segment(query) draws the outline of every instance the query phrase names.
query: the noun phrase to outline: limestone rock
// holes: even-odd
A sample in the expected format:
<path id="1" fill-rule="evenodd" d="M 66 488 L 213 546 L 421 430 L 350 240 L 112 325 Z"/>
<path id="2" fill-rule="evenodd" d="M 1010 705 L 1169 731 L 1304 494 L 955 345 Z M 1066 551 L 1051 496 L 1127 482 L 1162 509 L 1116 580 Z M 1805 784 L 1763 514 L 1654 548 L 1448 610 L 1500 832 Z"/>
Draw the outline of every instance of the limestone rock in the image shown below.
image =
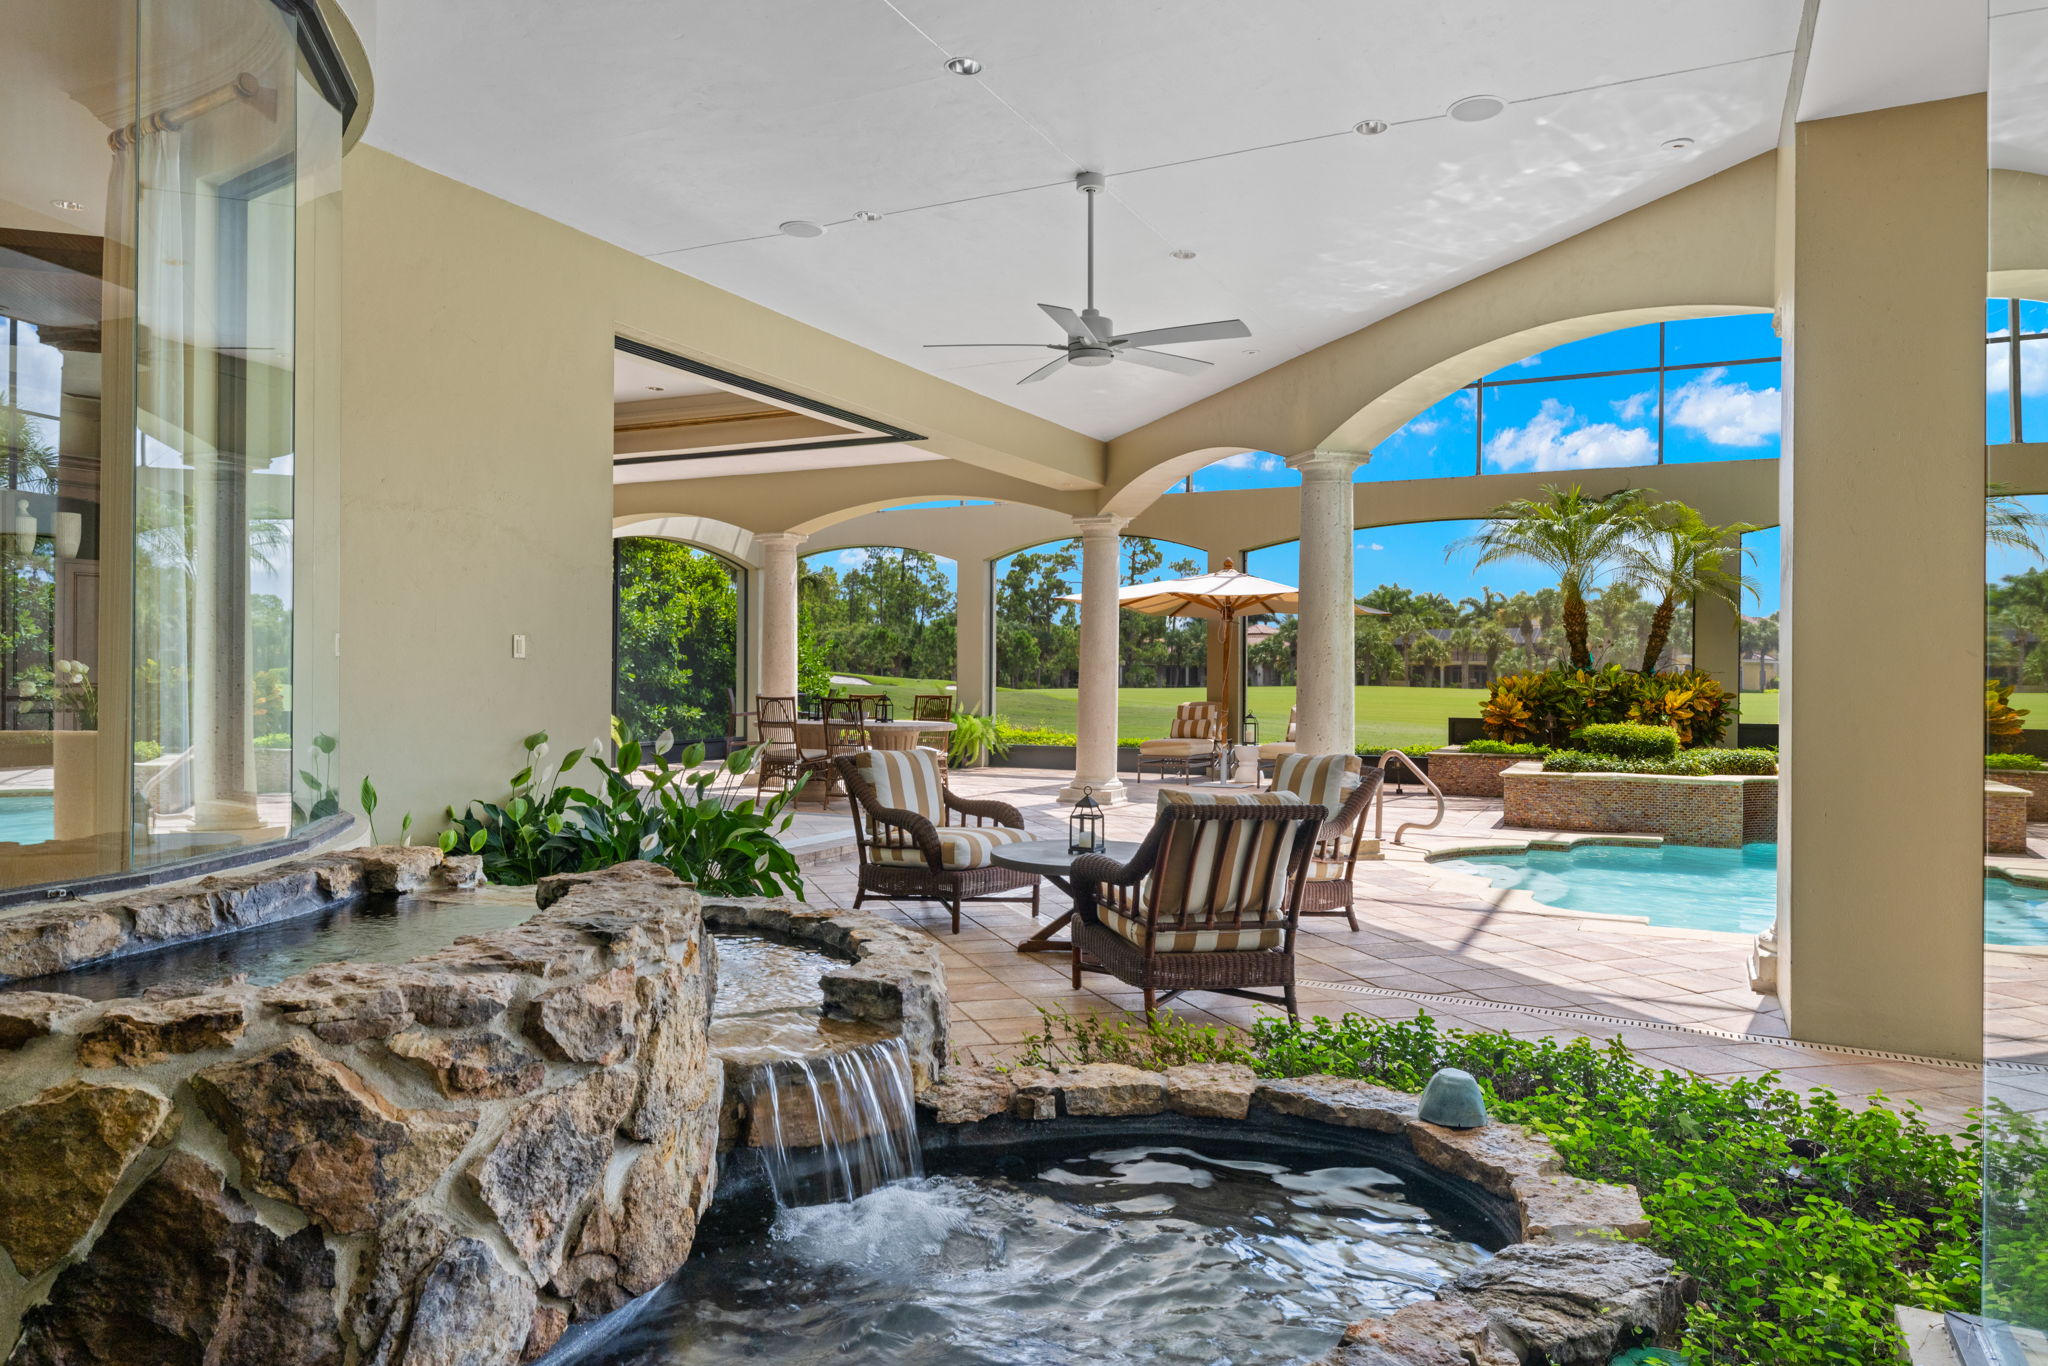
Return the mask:
<path id="1" fill-rule="evenodd" d="M 208 993 L 169 1001 L 111 1005 L 79 1032 L 78 1059 L 85 1067 L 144 1066 L 181 1054 L 229 1047 L 241 1038 L 248 1024 L 248 1005 L 238 994 Z"/>
<path id="2" fill-rule="evenodd" d="M 443 856 L 438 871 L 440 881 L 446 887 L 456 890 L 470 890 L 482 885 L 484 878 L 483 858 L 476 854 L 448 854 Z"/>
<path id="3" fill-rule="evenodd" d="M 363 1366 L 396 1366 L 401 1360 L 413 1305 L 426 1274 L 459 1235 L 454 1225 L 423 1202 L 415 1202 L 381 1225 L 363 1250 L 346 1313 L 346 1328 L 358 1347 Z"/>
<path id="4" fill-rule="evenodd" d="M 1605 1363 L 1625 1347 L 1669 1342 L 1684 1318 L 1686 1283 L 1666 1259 L 1639 1244 L 1610 1240 L 1557 1244 L 1519 1243 L 1456 1279 L 1450 1289 L 1487 1315 L 1497 1336 L 1521 1354 L 1519 1359 L 1555 1362 L 1560 1366 Z"/>
<path id="5" fill-rule="evenodd" d="M 990 1068 L 974 1066 L 954 1066 L 947 1071 L 943 1081 L 927 1089 L 918 1097 L 919 1103 L 935 1111 L 937 1122 L 943 1124 L 971 1123 L 1009 1112 L 1016 1093 L 1016 1086 L 1008 1077 Z"/>
<path id="6" fill-rule="evenodd" d="M 1518 1125 L 1497 1123 L 1481 1129 L 1451 1130 L 1418 1120 L 1410 1120 L 1405 1131 L 1418 1157 L 1433 1167 L 1472 1182 L 1493 1194 L 1514 1197 L 1519 1183 L 1532 1182 L 1562 1174 L 1562 1164 L 1551 1144 L 1533 1132 Z"/>
<path id="7" fill-rule="evenodd" d="M 59 993 L 37 992 L 0 992 L 0 1050 L 14 1050 L 37 1038 L 49 1036 L 58 1020 L 93 1004 L 85 998 Z"/>
<path id="8" fill-rule="evenodd" d="M 1515 1189 L 1525 1239 L 1547 1238 L 1561 1241 L 1590 1237 L 1648 1238 L 1650 1227 L 1636 1190 L 1631 1186 L 1599 1183 L 1565 1175 L 1518 1180 Z"/>
<path id="9" fill-rule="evenodd" d="M 709 1042 L 709 982 L 703 980 L 701 964 L 694 970 L 681 963 L 671 963 L 663 973 L 640 978 L 636 985 L 642 1039 L 636 1060 L 639 1082 L 631 1113 L 624 1127 L 629 1136 L 643 1142 L 657 1142 L 702 1112 L 708 1095 L 714 1104 L 722 1082 L 722 1072 L 711 1060 Z"/>
<path id="10" fill-rule="evenodd" d="M 414 1030 L 394 1035 L 385 1044 L 393 1054 L 421 1064 L 443 1096 L 484 1099 L 494 1099 L 526 1094 L 540 1087 L 545 1077 L 545 1064 L 502 1036 L 486 1032 L 449 1036 Z"/>
<path id="11" fill-rule="evenodd" d="M 1033 1067 L 1019 1067 L 1008 1074 L 1015 1089 L 1010 1112 L 1016 1118 L 1040 1121 L 1057 1119 L 1060 1090 L 1059 1078 L 1050 1070 Z"/>
<path id="12" fill-rule="evenodd" d="M 1497 1338 L 1488 1314 L 1461 1298 L 1408 1304 L 1390 1318 L 1366 1320 L 1350 1327 L 1338 1349 L 1322 1360 L 1321 1366 L 1521 1366 L 1524 1359 Z"/>
<path id="13" fill-rule="evenodd" d="M 170 1114 L 170 1101 L 152 1090 L 130 1085 L 97 1085 L 74 1080 L 42 1092 L 29 1101 L 0 1111 L 0 1218 L 0 1241 L 23 1276 L 33 1277 L 59 1262 L 96 1222 L 106 1200 L 131 1165 L 158 1136 Z"/>
<path id="14" fill-rule="evenodd" d="M 526 1343 L 538 1300 L 534 1286 L 519 1272 L 502 1264 L 485 1244 L 471 1237 L 454 1240 L 431 1269 L 419 1291 L 403 1353 L 392 1366 L 497 1366 L 514 1361 Z"/>
<path id="15" fill-rule="evenodd" d="M 1384 1133 L 1401 1133 L 1416 1113 L 1416 1097 L 1360 1081 L 1326 1077 L 1308 1077 L 1258 1083 L 1253 1097 L 1254 1103 L 1282 1113 L 1346 1127 L 1361 1128 Z"/>
<path id="16" fill-rule="evenodd" d="M 48 1303 L 29 1312 L 15 1356 L 16 1366 L 341 1366 L 343 1345 L 334 1305 L 336 1280 L 334 1257 L 314 1227 L 282 1239 L 264 1226 L 240 1198 L 223 1188 L 223 1174 L 195 1155 L 174 1152 L 115 1214 L 88 1256 L 56 1278 Z"/>
<path id="17" fill-rule="evenodd" d="M 643 1294 L 664 1282 L 684 1264 L 693 1244 L 699 1215 L 711 1197 L 716 1152 L 709 1135 L 702 1132 L 641 1154 L 627 1172 L 621 1195 L 621 1208 L 616 1227 L 615 1254 L 620 1286 L 629 1297 Z"/>
<path id="18" fill-rule="evenodd" d="M 421 1024 L 445 1028 L 464 1028 L 484 1024 L 504 1013 L 517 990 L 517 979 L 505 974 L 467 975 L 408 971 L 399 985 L 410 1011 Z"/>
<path id="19" fill-rule="evenodd" d="M 435 846 L 371 846 L 350 851 L 350 855 L 362 868 L 366 890 L 375 893 L 406 893 L 427 886 L 443 857 Z"/>
<path id="20" fill-rule="evenodd" d="M 536 1283 L 547 1283 L 562 1266 L 565 1242 L 576 1217 L 597 1189 L 614 1148 L 614 1134 L 633 1098 L 632 1072 L 617 1067 L 592 1074 L 576 1084 L 534 1097 L 521 1107 L 499 1139 L 471 1163 L 466 1174 L 478 1197 L 492 1212 Z"/>
<path id="21" fill-rule="evenodd" d="M 1180 1114 L 1240 1120 L 1247 1116 L 1257 1083 L 1256 1075 L 1248 1065 L 1228 1063 L 1187 1064 L 1169 1069 L 1163 1074 L 1168 1109 Z"/>
<path id="22" fill-rule="evenodd" d="M 61 905 L 0 916 L 0 981 L 48 975 L 114 952 L 130 942 L 127 916 L 118 907 Z"/>
<path id="23" fill-rule="evenodd" d="M 519 1359 L 522 1363 L 537 1361 L 548 1353 L 560 1339 L 567 1326 L 567 1313 L 555 1305 L 541 1304 L 534 1312 L 525 1347 Z"/>
<path id="24" fill-rule="evenodd" d="M 221 1063 L 194 1075 L 191 1083 L 204 1111 L 222 1128 L 242 1164 L 244 1181 L 255 1191 L 298 1205 L 313 1221 L 342 1234 L 371 1232 L 401 1204 L 430 1188 L 474 1132 L 474 1118 L 398 1109 L 379 1095 L 355 1072 L 295 1040 L 251 1058 Z"/>
<path id="25" fill-rule="evenodd" d="M 623 1060 L 634 1048 L 637 1011 L 632 969 L 620 968 L 589 980 L 559 986 L 540 993 L 528 1007 L 527 1030 L 546 1056 L 557 1060 L 609 1065 Z"/>
<path id="26" fill-rule="evenodd" d="M 402 992 L 395 987 L 370 985 L 362 989 L 345 989 L 299 994 L 282 1016 L 289 1023 L 305 1026 L 325 1042 L 342 1046 L 374 1038 L 388 1038 L 410 1027 L 415 1021 Z"/>
<path id="27" fill-rule="evenodd" d="M 1165 1107 L 1166 1088 L 1159 1074 L 1123 1064 L 1097 1063 L 1059 1070 L 1057 1076 L 1068 1114 L 1080 1116 L 1140 1116 L 1160 1113 Z"/>
<path id="28" fill-rule="evenodd" d="M 573 1319 L 587 1320 L 603 1316 L 622 1306 L 628 1299 L 618 1281 L 617 1236 L 613 1218 L 607 1203 L 601 1198 L 596 1201 L 582 1227 L 571 1254 L 565 1257 L 547 1288 L 549 1292 L 570 1301 Z"/>

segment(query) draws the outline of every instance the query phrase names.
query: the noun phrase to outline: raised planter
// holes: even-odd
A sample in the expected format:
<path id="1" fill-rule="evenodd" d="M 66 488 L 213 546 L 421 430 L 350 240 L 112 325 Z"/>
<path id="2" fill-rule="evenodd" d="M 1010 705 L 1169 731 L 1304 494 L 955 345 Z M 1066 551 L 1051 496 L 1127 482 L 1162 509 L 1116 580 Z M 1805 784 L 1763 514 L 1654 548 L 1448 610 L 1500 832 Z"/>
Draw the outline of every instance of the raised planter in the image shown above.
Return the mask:
<path id="1" fill-rule="evenodd" d="M 2002 774 L 2000 780 L 1987 779 L 1985 786 L 1985 847 L 1987 852 L 2003 854 L 2025 854 L 2029 852 L 2027 841 L 2027 821 L 2034 795 L 2030 789 L 2005 782 Z"/>
<path id="2" fill-rule="evenodd" d="M 1503 798 L 1501 774 L 1514 765 L 1528 760 L 1530 756 L 1470 753 L 1457 745 L 1433 751 L 1428 757 L 1427 770 L 1430 777 L 1445 795 Z"/>
<path id="3" fill-rule="evenodd" d="M 1776 830 L 1776 776 L 1699 776 L 1544 772 L 1541 762 L 1524 760 L 1503 771 L 1504 824 L 1511 827 L 1609 833 L 1659 834 L 1671 843 L 1710 847 L 1740 847 L 1753 831 Z"/>
<path id="4" fill-rule="evenodd" d="M 2029 794 L 2026 819 L 2031 822 L 2048 822 L 2048 769 L 2028 771 L 1986 768 L 1986 781 L 2025 789 Z"/>

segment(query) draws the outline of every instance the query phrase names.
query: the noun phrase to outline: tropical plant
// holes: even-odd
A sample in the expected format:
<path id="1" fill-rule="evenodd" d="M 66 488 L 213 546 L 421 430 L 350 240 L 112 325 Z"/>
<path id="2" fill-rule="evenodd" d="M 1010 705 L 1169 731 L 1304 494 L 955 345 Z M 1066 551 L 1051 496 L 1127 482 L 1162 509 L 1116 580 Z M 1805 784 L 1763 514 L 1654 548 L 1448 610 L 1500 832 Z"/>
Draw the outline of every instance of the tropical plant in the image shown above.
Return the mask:
<path id="1" fill-rule="evenodd" d="M 525 766 L 510 779 L 508 796 L 500 804 L 473 800 L 459 812 L 451 806 L 446 814 L 456 833 L 456 845 L 483 857 L 485 878 L 505 885 L 530 885 L 545 875 L 579 869 L 580 853 L 575 834 L 569 830 L 566 811 L 579 790 L 558 781 L 582 760 L 585 749 L 572 750 L 555 770 L 544 767 L 550 751 L 548 733 L 536 732 L 523 739 Z"/>
<path id="2" fill-rule="evenodd" d="M 1592 668 L 1585 595 L 1602 572 L 1611 567 L 1639 528 L 1640 494 L 1628 488 L 1602 498 L 1590 498 L 1578 484 L 1566 486 L 1544 485 L 1539 499 L 1515 499 L 1493 508 L 1480 532 L 1452 544 L 1446 558 L 1465 550 L 1476 552 L 1476 565 L 1513 561 L 1535 562 L 1557 574 L 1563 598 L 1562 615 L 1570 664 L 1583 670 Z"/>
<path id="3" fill-rule="evenodd" d="M 320 732 L 310 741 L 308 751 L 308 767 L 299 771 L 299 777 L 306 789 L 307 802 L 303 805 L 294 800 L 294 816 L 301 824 L 337 814 L 341 811 L 339 792 L 333 780 L 334 755 L 338 745 L 337 737 Z"/>
<path id="4" fill-rule="evenodd" d="M 1667 760 L 1677 754 L 1680 747 L 1678 734 L 1673 727 L 1633 723 L 1603 723 L 1583 727 L 1571 736 L 1574 748 L 1621 758 Z"/>
<path id="5" fill-rule="evenodd" d="M 1745 522 L 1718 526 L 1707 523 L 1695 509 L 1676 501 L 1664 501 L 1639 509 L 1635 534 L 1624 541 L 1620 554 L 1620 573 L 1624 580 L 1656 600 L 1644 645 L 1641 672 L 1654 672 L 1670 638 L 1678 606 L 1704 597 L 1715 598 L 1738 610 L 1746 582 L 1739 570 L 1740 561 L 1754 553 L 1740 547 L 1738 538 L 1761 529 Z M 1734 557 L 1739 568 L 1731 572 L 1725 562 Z"/>
<path id="6" fill-rule="evenodd" d="M 802 900 L 805 892 L 797 858 L 777 838 L 793 821 L 786 811 L 801 789 L 790 786 L 760 801 L 748 796 L 729 806 L 710 788 L 721 775 L 736 778 L 752 769 L 756 750 L 740 750 L 728 756 L 719 767 L 698 770 L 705 754 L 701 744 L 685 748 L 674 769 L 660 762 L 649 778 L 654 797 L 656 847 L 651 857 L 703 892 L 717 895 L 785 895 Z"/>
<path id="7" fill-rule="evenodd" d="M 1509 742 L 1482 738 L 1465 743 L 1462 747 L 1465 752 L 1478 754 L 1539 756 L 1548 752 L 1547 747 L 1538 744 Z"/>
<path id="8" fill-rule="evenodd" d="M 2004 753 L 2017 749 L 2024 726 L 2024 718 L 2031 712 L 2010 706 L 2013 685 L 1987 678 L 1985 686 L 1986 753 Z"/>
<path id="9" fill-rule="evenodd" d="M 1589 725 L 1630 721 L 1674 727 L 1682 746 L 1714 745 L 1720 741 L 1730 720 L 1730 697 L 1712 676 L 1694 671 L 1648 675 L 1610 665 L 1598 670 L 1557 669 L 1508 675 L 1493 681 L 1481 718 L 1489 738 L 1510 742 L 1530 742 L 1562 747 L 1573 733 Z"/>
<path id="10" fill-rule="evenodd" d="M 1994 753 L 1985 755 L 1985 768 L 2006 771 L 2037 771 L 2048 767 L 2040 757 L 2034 755 L 2021 753 Z"/>
<path id="11" fill-rule="evenodd" d="M 2046 558 L 2040 539 L 2044 529 L 2048 529 L 2048 518 L 2028 507 L 2010 485 L 1994 482 L 1986 488 L 1986 540 L 1988 545 L 2021 552 L 2039 558 Z"/>
<path id="12" fill-rule="evenodd" d="M 954 729 L 948 737 L 948 753 L 952 763 L 964 766 L 976 761 L 984 751 L 999 757 L 1007 753 L 1010 742 L 1005 733 L 1007 728 L 993 716 L 968 711 L 956 711 L 953 716 Z"/>

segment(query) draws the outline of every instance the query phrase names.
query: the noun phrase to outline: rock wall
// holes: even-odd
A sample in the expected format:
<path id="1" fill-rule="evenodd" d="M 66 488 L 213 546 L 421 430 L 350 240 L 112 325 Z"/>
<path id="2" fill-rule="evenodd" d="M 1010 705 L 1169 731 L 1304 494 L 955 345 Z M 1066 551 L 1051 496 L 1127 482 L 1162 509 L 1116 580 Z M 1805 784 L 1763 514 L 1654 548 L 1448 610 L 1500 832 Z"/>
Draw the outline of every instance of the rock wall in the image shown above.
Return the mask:
<path id="1" fill-rule="evenodd" d="M 398 965 L 325 966 L 271 987 L 223 986 L 161 999 L 101 1002 L 44 994 L 0 994 L 0 1341 L 28 1366 L 351 1366 L 498 1366 L 539 1356 L 573 1319 L 597 1316 L 658 1285 L 684 1261 L 713 1188 L 722 1074 L 707 1053 L 714 981 L 697 894 L 655 865 L 630 864 L 543 882 L 534 918 Z M 149 905 L 198 904 L 209 915 L 235 899 L 216 889 Z M 333 881 L 334 859 L 273 872 Z M 133 936 L 143 922 L 135 902 L 111 916 Z"/>

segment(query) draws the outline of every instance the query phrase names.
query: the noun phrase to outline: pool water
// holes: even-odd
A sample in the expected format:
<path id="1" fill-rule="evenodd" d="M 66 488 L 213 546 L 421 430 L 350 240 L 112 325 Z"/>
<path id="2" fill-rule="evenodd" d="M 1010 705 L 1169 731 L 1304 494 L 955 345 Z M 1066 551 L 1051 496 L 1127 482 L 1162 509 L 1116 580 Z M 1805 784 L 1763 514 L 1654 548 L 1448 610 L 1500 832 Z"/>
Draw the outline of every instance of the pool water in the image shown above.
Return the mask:
<path id="1" fill-rule="evenodd" d="M 1756 842 L 1737 849 L 1682 846 L 1583 845 L 1569 850 L 1536 849 L 1467 855 L 1440 861 L 1439 866 L 1487 879 L 1494 888 L 1524 890 L 1543 905 L 1592 913 L 1646 917 L 1652 925 L 1758 934 L 1772 925 L 1777 911 L 1777 844 Z M 1984 880 L 1985 942 L 2000 945 L 2048 945 L 2048 889 L 2022 886 L 2001 878 Z"/>
<path id="2" fill-rule="evenodd" d="M 0 841 L 27 845 L 48 842 L 54 837 L 54 798 L 49 794 L 0 795 Z"/>
<path id="3" fill-rule="evenodd" d="M 582 1366 L 698 1366 L 749 1361 L 889 1366 L 1064 1366 L 1303 1362 L 1328 1353 L 1350 1322 L 1415 1301 L 1489 1255 L 1413 1201 L 1398 1176 L 1373 1166 L 1291 1166 L 1259 1159 L 1257 1148 L 1199 1141 L 1200 1147 L 1142 1144 L 1033 1163 L 1016 1173 L 952 1174 L 898 1182 L 846 1203 L 780 1209 L 770 1228 L 703 1242 L 681 1272 L 627 1323 L 569 1355 Z"/>

